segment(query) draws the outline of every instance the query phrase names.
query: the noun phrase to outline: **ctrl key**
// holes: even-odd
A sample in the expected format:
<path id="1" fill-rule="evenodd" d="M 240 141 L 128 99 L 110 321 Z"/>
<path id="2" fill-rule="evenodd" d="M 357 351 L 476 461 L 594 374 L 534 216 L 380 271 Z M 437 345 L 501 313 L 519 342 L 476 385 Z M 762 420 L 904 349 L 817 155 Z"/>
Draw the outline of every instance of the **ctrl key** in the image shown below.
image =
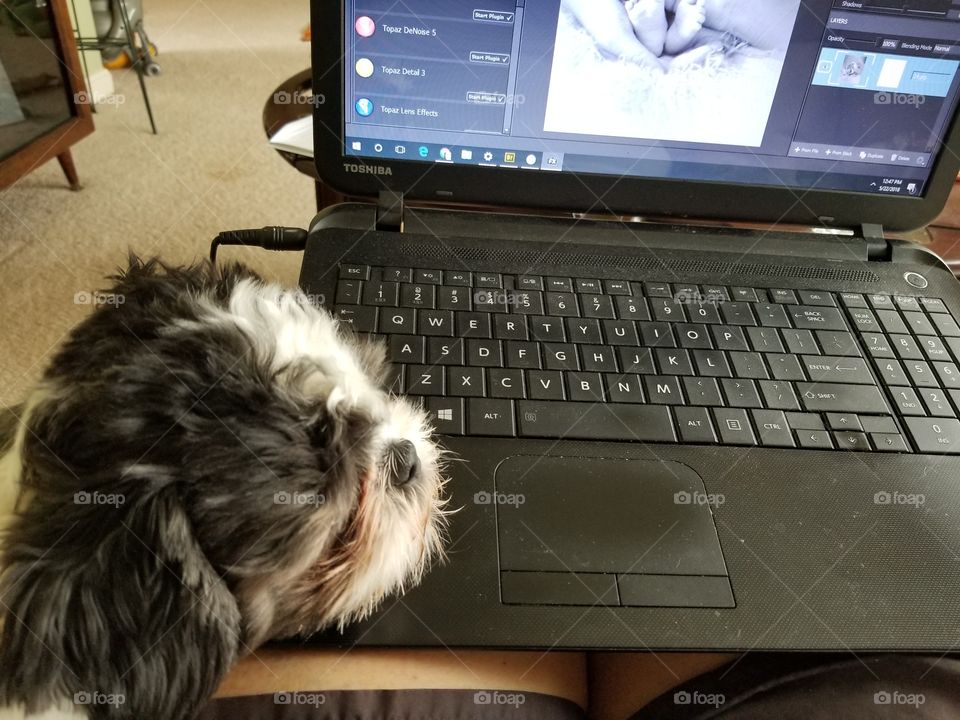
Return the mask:
<path id="1" fill-rule="evenodd" d="M 920 452 L 922 453 L 960 455 L 960 420 L 954 419 L 908 417 L 904 420 Z"/>
<path id="2" fill-rule="evenodd" d="M 469 435 L 481 436 L 516 437 L 516 426 L 513 400 L 488 399 L 468 399 L 467 431 Z"/>

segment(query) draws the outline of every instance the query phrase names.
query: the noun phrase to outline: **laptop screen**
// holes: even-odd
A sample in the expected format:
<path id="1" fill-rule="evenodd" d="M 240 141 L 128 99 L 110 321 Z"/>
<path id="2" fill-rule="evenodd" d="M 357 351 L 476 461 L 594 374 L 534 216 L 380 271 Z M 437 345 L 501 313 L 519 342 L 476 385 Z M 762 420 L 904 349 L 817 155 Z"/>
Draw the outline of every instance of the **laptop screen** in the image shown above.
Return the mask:
<path id="1" fill-rule="evenodd" d="M 512 168 L 518 172 L 590 174 L 922 196 L 960 98 L 960 0 L 626 0 L 348 0 L 345 6 L 344 154 L 365 158 Z"/>

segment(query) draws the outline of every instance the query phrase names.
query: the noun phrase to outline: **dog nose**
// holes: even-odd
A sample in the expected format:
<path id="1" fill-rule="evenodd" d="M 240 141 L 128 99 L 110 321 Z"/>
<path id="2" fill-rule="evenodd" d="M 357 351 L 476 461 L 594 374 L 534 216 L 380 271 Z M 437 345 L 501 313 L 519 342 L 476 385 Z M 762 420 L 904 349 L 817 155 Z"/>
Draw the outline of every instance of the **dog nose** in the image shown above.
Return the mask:
<path id="1" fill-rule="evenodd" d="M 393 444 L 392 452 L 394 457 L 395 474 L 392 480 L 397 487 L 403 486 L 416 479 L 420 473 L 420 461 L 415 447 L 413 443 L 407 440 L 401 440 Z"/>

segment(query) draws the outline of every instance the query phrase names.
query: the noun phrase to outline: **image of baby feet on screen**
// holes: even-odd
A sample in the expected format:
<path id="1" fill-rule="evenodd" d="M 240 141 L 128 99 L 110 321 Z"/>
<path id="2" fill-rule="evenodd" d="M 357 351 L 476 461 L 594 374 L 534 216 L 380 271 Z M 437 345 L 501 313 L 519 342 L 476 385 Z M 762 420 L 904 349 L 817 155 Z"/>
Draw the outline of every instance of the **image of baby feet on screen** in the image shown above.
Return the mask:
<path id="1" fill-rule="evenodd" d="M 573 0 L 561 0 L 544 130 L 550 132 L 757 147 L 761 145 L 801 0 Z"/>

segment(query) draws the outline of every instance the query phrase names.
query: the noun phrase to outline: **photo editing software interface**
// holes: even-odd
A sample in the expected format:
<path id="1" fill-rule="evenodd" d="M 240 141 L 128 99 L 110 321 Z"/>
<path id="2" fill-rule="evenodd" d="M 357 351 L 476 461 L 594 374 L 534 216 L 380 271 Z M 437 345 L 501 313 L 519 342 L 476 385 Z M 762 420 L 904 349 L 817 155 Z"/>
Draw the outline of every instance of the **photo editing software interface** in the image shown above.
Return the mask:
<path id="1" fill-rule="evenodd" d="M 960 0 L 802 0 L 641 0 L 630 4 L 609 0 L 350 0 L 345 9 L 345 154 L 365 158 L 501 167 L 536 172 L 567 172 L 922 196 L 960 100 Z"/>

